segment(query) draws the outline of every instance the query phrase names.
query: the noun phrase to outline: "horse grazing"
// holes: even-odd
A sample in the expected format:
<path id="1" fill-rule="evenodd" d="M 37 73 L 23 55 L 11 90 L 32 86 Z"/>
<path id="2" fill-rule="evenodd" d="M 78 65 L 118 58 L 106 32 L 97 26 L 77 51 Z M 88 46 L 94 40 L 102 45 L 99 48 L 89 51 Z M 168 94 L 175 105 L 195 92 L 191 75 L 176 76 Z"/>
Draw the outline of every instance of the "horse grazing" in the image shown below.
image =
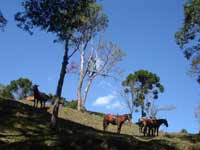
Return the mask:
<path id="1" fill-rule="evenodd" d="M 154 126 L 155 132 L 157 133 L 157 137 L 158 135 L 160 126 L 163 124 L 167 127 L 168 127 L 168 123 L 166 119 L 158 119 L 157 118 L 156 123 Z"/>
<path id="2" fill-rule="evenodd" d="M 36 107 L 37 109 L 38 103 L 39 101 L 41 105 L 41 108 L 45 108 L 45 104 L 46 102 L 49 98 L 49 96 L 44 93 L 39 91 L 38 86 L 39 85 L 33 85 L 34 100 L 34 107 Z"/>
<path id="3" fill-rule="evenodd" d="M 107 128 L 110 123 L 114 125 L 117 125 L 117 133 L 120 133 L 121 129 L 123 123 L 127 120 L 130 122 L 131 122 L 132 116 L 132 114 L 116 115 L 108 114 L 104 116 L 103 123 L 103 129 L 105 132 Z"/>

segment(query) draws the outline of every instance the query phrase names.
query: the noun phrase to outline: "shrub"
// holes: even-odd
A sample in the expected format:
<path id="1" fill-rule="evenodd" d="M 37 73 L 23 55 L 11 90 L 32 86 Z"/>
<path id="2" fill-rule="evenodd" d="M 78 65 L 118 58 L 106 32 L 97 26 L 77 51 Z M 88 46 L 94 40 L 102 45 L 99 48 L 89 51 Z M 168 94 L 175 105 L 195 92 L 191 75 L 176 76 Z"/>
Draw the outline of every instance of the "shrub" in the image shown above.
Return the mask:
<path id="1" fill-rule="evenodd" d="M 67 104 L 68 109 L 69 108 L 76 109 L 77 107 L 77 100 L 73 100 L 71 101 Z"/>

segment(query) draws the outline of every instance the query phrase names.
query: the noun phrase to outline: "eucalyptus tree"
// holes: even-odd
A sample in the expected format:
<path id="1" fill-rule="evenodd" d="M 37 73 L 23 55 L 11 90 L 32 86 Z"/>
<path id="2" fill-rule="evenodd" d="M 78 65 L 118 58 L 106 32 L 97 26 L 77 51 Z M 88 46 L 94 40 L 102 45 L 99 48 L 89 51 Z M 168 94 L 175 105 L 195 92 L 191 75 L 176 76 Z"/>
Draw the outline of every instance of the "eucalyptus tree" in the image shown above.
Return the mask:
<path id="1" fill-rule="evenodd" d="M 84 107 L 85 107 L 85 105 L 88 93 L 92 83 L 97 77 L 107 77 L 116 78 L 116 76 L 120 74 L 120 67 L 118 67 L 118 63 L 123 60 L 124 56 L 125 58 L 125 53 L 115 44 L 114 44 L 111 42 L 105 42 L 101 40 L 100 39 L 96 47 L 93 45 L 92 45 L 88 58 L 85 58 L 86 61 L 84 69 L 84 73 L 83 80 L 85 79 L 85 86 L 84 91 L 81 91 L 81 106 Z"/>
<path id="2" fill-rule="evenodd" d="M 164 92 L 164 88 L 162 84 L 160 82 L 160 78 L 155 74 L 146 70 L 140 70 L 133 73 L 129 74 L 126 78 L 122 83 L 124 90 L 125 93 L 130 95 L 132 102 L 133 103 L 128 102 L 130 103 L 132 108 L 134 104 L 134 106 L 139 107 L 140 105 L 141 109 L 141 115 L 142 117 L 146 116 L 146 113 L 147 112 L 150 107 L 151 103 L 151 100 L 157 99 L 159 93 L 163 93 Z M 145 113 L 145 108 L 146 110 L 146 112 Z"/>
<path id="3" fill-rule="evenodd" d="M 89 64 L 91 60 L 91 54 L 88 60 L 86 60 L 86 52 L 91 50 L 88 47 L 89 42 L 94 38 L 97 33 L 103 31 L 107 27 L 108 23 L 108 19 L 106 15 L 102 12 L 102 6 L 96 3 L 92 3 L 94 4 L 91 4 L 86 15 L 85 16 L 84 21 L 85 19 L 85 24 L 79 28 L 80 33 L 82 33 L 79 36 L 80 42 L 79 44 L 81 45 L 79 51 L 80 49 L 80 68 L 79 81 L 77 91 L 77 99 L 78 101 L 77 108 L 80 112 L 82 101 L 82 88 L 84 80 L 84 79 L 88 71 Z"/>
<path id="4" fill-rule="evenodd" d="M 185 4 L 184 5 L 184 20 L 181 27 L 177 33 L 176 31 L 175 37 L 177 45 L 179 45 L 181 49 L 182 49 L 185 56 L 191 63 L 191 71 L 190 69 L 191 74 L 198 78 L 197 79 L 197 80 L 200 84 L 200 0 L 187 0 Z"/>
<path id="5" fill-rule="evenodd" d="M 79 45 L 79 39 L 74 38 L 74 35 L 80 35 L 78 30 L 85 22 L 85 15 L 88 11 L 89 6 L 97 1 L 94 0 L 24 0 L 22 4 L 24 11 L 16 13 L 15 18 L 17 22 L 17 26 L 33 35 L 33 28 L 37 27 L 47 32 L 50 32 L 56 35 L 56 41 L 62 41 L 65 45 L 65 49 L 61 68 L 60 75 L 57 86 L 56 95 L 58 99 L 54 106 L 52 118 L 52 127 L 56 127 L 58 115 L 59 101 L 61 96 L 64 79 L 66 73 L 66 69 L 70 59 L 77 50 L 78 48 L 75 46 Z M 73 49 L 70 54 L 70 49 L 69 49 L 70 45 L 74 45 Z"/>

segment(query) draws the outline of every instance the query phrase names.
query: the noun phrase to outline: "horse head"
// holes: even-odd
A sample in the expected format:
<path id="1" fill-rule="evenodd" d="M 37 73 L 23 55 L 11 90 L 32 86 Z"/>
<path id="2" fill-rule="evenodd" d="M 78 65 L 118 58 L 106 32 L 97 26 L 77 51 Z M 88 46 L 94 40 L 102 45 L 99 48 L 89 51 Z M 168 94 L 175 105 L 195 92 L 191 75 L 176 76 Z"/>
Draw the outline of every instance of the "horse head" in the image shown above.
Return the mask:
<path id="1" fill-rule="evenodd" d="M 166 119 L 163 119 L 163 122 L 166 127 L 168 127 L 168 123 Z"/>
<path id="2" fill-rule="evenodd" d="M 36 84 L 32 86 L 32 89 L 34 93 L 39 92 L 38 87 L 40 85 L 36 85 Z"/>
<path id="3" fill-rule="evenodd" d="M 132 118 L 132 114 L 126 114 L 126 117 L 129 122 L 131 122 Z"/>

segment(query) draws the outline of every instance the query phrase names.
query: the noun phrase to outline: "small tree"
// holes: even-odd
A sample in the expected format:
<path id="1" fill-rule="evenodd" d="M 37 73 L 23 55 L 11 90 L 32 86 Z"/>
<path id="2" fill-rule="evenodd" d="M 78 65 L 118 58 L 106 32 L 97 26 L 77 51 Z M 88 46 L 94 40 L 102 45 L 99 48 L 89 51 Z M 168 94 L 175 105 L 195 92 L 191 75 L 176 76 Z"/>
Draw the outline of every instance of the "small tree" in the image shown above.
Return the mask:
<path id="1" fill-rule="evenodd" d="M 151 100 L 157 99 L 158 98 L 158 94 L 164 92 L 164 88 L 162 84 L 160 83 L 160 79 L 157 75 L 145 70 L 140 70 L 133 73 L 134 74 L 129 74 L 126 79 L 122 82 L 122 84 L 124 88 L 126 93 L 130 93 L 133 103 L 136 107 L 140 106 L 141 108 L 141 116 L 144 117 L 148 111 L 148 108 L 149 110 L 151 104 Z M 146 113 L 145 111 L 146 108 Z"/>
<path id="2" fill-rule="evenodd" d="M 18 78 L 20 79 L 11 81 L 7 88 L 8 88 L 8 89 L 12 94 L 13 96 L 14 94 L 15 99 L 24 99 L 26 97 L 30 95 L 32 95 L 32 81 L 28 80 L 30 79 L 24 78 Z"/>

